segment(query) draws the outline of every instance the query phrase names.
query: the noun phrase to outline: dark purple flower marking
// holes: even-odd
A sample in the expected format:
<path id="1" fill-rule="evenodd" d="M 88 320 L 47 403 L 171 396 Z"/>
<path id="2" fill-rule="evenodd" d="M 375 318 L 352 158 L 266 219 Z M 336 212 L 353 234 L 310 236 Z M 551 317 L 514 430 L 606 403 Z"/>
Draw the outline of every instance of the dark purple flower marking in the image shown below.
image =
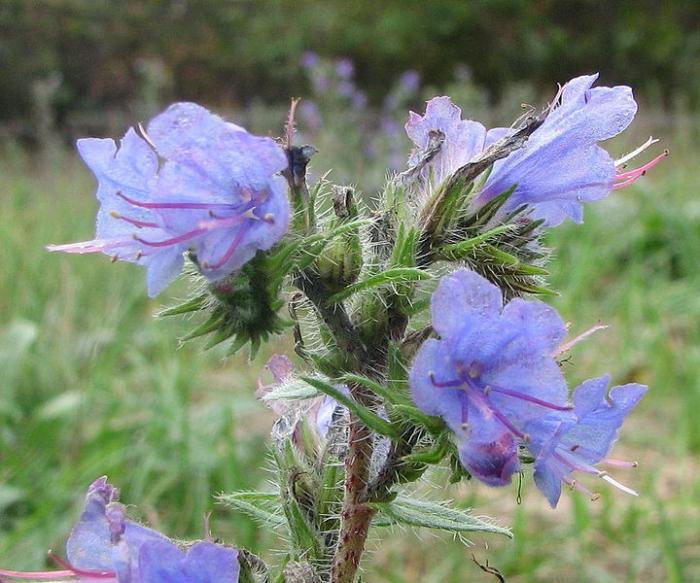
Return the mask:
<path id="1" fill-rule="evenodd" d="M 458 438 L 461 461 L 471 474 L 490 485 L 506 485 L 518 468 L 517 443 L 530 439 L 523 428 L 528 421 L 539 418 L 548 411 L 568 411 L 567 388 L 559 366 L 552 355 L 566 334 L 566 328 L 555 310 L 540 301 L 511 300 L 504 306 L 501 291 L 476 273 L 462 269 L 443 278 L 432 298 L 432 324 L 441 339 L 427 339 L 417 354 L 410 373 L 410 385 L 414 401 L 425 413 L 442 417 Z"/>

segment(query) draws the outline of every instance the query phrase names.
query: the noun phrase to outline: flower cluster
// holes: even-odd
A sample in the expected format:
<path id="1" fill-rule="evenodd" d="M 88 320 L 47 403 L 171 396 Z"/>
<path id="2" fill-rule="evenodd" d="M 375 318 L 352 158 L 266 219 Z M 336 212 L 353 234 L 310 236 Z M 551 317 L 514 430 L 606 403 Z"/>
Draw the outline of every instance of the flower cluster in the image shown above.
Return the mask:
<path id="1" fill-rule="evenodd" d="M 475 477 L 492 486 L 507 485 L 520 466 L 518 448 L 523 445 L 535 457 L 535 481 L 553 506 L 558 502 L 561 481 L 572 483 L 569 476 L 573 470 L 596 474 L 616 484 L 607 474 L 592 467 L 607 455 L 625 416 L 644 394 L 646 387 L 634 384 L 614 388 L 606 400 L 607 377 L 586 382 L 573 393 L 574 405 L 569 404 L 567 385 L 555 356 L 566 334 L 566 327 L 554 309 L 541 302 L 516 298 L 504 305 L 500 289 L 473 272 L 461 269 L 443 278 L 432 298 L 432 324 L 440 339 L 427 339 L 417 354 L 410 375 L 410 385 L 414 402 L 427 414 L 440 416 L 457 436 L 461 463 Z"/>
<path id="2" fill-rule="evenodd" d="M 41 572 L 20 572 L 0 570 L 0 577 L 24 580 L 41 580 L 63 578 L 84 583 L 238 583 L 240 568 L 237 550 L 207 541 L 199 541 L 187 546 L 179 546 L 160 533 L 126 519 L 124 506 L 118 502 L 118 490 L 108 483 L 105 476 L 92 483 L 87 492 L 84 511 L 72 531 L 67 543 L 67 560 L 53 557 L 65 570 Z"/>
<path id="3" fill-rule="evenodd" d="M 630 124 L 637 110 L 631 89 L 625 86 L 593 87 L 598 75 L 576 77 L 562 87 L 541 127 L 534 131 L 523 147 L 495 163 L 487 180 L 472 202 L 478 208 L 515 185 L 515 189 L 502 210 L 506 213 L 526 204 L 530 206 L 533 220 L 542 219 L 547 226 L 555 226 L 568 219 L 581 223 L 583 214 L 582 203 L 602 199 L 612 190 L 630 185 L 665 156 L 665 152 L 648 163 L 634 170 L 625 170 L 625 163 L 656 141 L 651 140 L 629 155 L 615 161 L 597 143 L 616 136 Z M 487 130 L 480 122 L 461 119 L 461 110 L 447 97 L 436 97 L 429 101 L 424 116 L 411 112 L 405 129 L 416 147 L 408 163 L 415 163 L 431 145 L 431 141 L 440 138 L 443 144 L 422 175 L 430 187 L 436 188 L 460 167 L 470 162 L 490 146 L 513 131 L 510 127 Z"/>
<path id="4" fill-rule="evenodd" d="M 237 270 L 253 257 L 258 250 L 268 250 L 287 232 L 290 212 L 285 180 L 278 174 L 288 165 L 285 151 L 271 139 L 254 136 L 239 126 L 226 122 L 199 105 L 191 103 L 176 103 L 152 120 L 146 128 L 128 129 L 118 148 L 114 140 L 90 138 L 77 141 L 79 153 L 98 180 L 97 197 L 100 203 L 95 240 L 80 243 L 50 246 L 49 250 L 76 253 L 102 252 L 116 259 L 146 266 L 149 295 L 154 296 L 167 286 L 182 270 L 184 260 L 183 253 L 187 250 L 203 275 L 213 282 Z"/>

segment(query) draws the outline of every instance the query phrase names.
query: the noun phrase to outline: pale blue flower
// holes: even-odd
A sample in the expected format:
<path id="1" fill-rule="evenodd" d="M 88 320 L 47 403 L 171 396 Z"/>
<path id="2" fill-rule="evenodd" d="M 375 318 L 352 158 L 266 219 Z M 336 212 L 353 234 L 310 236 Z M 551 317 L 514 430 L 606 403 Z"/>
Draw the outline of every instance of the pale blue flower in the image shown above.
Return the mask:
<path id="1" fill-rule="evenodd" d="M 98 179 L 97 197 L 100 203 L 95 240 L 82 243 L 52 246 L 48 249 L 76 253 L 102 252 L 117 260 L 137 263 L 146 266 L 149 296 L 156 295 L 182 271 L 184 251 L 190 251 L 202 274 L 213 282 L 237 270 L 254 256 L 258 250 L 268 250 L 287 232 L 290 212 L 285 180 L 278 173 L 287 167 L 287 158 L 282 148 L 269 138 L 258 137 L 192 103 L 176 103 L 153 119 L 145 130 L 129 129 L 118 147 L 112 139 L 83 139 L 78 142 L 79 154 Z"/>

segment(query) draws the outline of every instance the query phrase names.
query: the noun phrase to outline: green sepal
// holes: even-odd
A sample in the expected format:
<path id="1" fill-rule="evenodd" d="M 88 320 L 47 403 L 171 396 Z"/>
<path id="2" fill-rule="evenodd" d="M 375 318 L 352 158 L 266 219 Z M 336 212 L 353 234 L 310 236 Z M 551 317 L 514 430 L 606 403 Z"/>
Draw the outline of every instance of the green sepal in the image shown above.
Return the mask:
<path id="1" fill-rule="evenodd" d="M 198 311 L 205 308 L 208 300 L 208 294 L 201 294 L 185 301 L 183 303 L 173 306 L 161 309 L 156 315 L 156 317 L 164 317 L 183 314 Z"/>
<path id="2" fill-rule="evenodd" d="M 441 434 L 445 429 L 445 424 L 439 417 L 429 416 L 425 414 L 413 405 L 400 404 L 396 404 L 393 408 L 395 412 L 399 413 L 414 424 L 424 427 L 430 434 L 437 436 Z"/>
<path id="3" fill-rule="evenodd" d="M 400 496 L 390 502 L 373 502 L 369 505 L 398 524 L 437 529 L 462 534 L 472 532 L 484 532 L 498 534 L 512 538 L 511 530 L 496 525 L 483 519 L 472 515 L 467 511 L 450 507 L 449 502 L 437 503 Z"/>
<path id="4" fill-rule="evenodd" d="M 401 436 L 399 429 L 378 415 L 370 409 L 358 403 L 353 398 L 349 397 L 331 385 L 319 379 L 308 377 L 302 377 L 303 380 L 324 393 L 332 397 L 358 417 L 369 428 L 383 436 L 398 440 Z"/>
<path id="5" fill-rule="evenodd" d="M 478 235 L 461 242 L 443 246 L 438 251 L 438 255 L 445 259 L 453 261 L 462 259 L 470 255 L 475 248 L 502 234 L 514 230 L 513 225 L 508 224 L 496 227 Z"/>
<path id="6" fill-rule="evenodd" d="M 427 450 L 414 453 L 404 456 L 403 460 L 407 462 L 421 463 L 433 465 L 440 463 L 450 452 L 453 448 L 453 445 L 445 432 L 444 434 L 438 437 L 432 448 Z"/>

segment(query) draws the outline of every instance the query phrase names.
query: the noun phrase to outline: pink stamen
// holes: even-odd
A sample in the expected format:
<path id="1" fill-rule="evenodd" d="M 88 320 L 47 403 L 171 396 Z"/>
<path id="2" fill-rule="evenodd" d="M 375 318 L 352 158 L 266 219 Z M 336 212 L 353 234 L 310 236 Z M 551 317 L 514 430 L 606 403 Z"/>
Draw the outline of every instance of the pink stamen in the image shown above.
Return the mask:
<path id="1" fill-rule="evenodd" d="M 136 236 L 133 236 L 135 240 L 147 246 L 156 247 L 164 247 L 173 245 L 187 241 L 207 231 L 204 229 L 197 229 L 178 236 L 160 241 L 147 241 Z"/>
<path id="2" fill-rule="evenodd" d="M 633 183 L 663 159 L 669 155 L 669 151 L 665 149 L 662 153 L 647 163 L 640 167 L 623 173 L 618 174 L 615 178 L 616 183 L 613 188 L 618 189 L 623 188 Z"/>
<path id="3" fill-rule="evenodd" d="M 496 419 L 497 419 L 509 430 L 515 435 L 524 441 L 529 441 L 529 436 L 520 430 L 511 423 L 502 413 L 492 406 L 492 404 L 486 399 L 488 405 L 490 410 Z"/>
<path id="4" fill-rule="evenodd" d="M 615 467 L 626 468 L 630 469 L 631 468 L 637 468 L 639 464 L 637 461 L 631 461 L 621 460 L 610 458 L 605 459 L 601 460 L 600 464 L 601 463 Z"/>
<path id="5" fill-rule="evenodd" d="M 21 579 L 33 579 L 37 580 L 63 578 L 76 576 L 73 570 L 59 571 L 23 572 L 7 570 L 0 570 L 0 576 Z"/>
<path id="6" fill-rule="evenodd" d="M 224 203 L 198 203 L 176 202 L 145 202 L 136 200 L 126 196 L 121 191 L 117 191 L 116 195 L 123 199 L 131 205 L 142 208 L 157 209 L 169 209 L 192 210 L 232 210 L 236 208 L 236 205 Z"/>
<path id="7" fill-rule="evenodd" d="M 582 493 L 587 496 L 590 500 L 594 501 L 598 499 L 599 495 L 592 492 L 585 487 L 577 481 L 573 479 L 568 478 L 564 478 L 562 481 L 566 484 L 573 489 L 578 491 Z"/>
<path id="8" fill-rule="evenodd" d="M 557 357 L 563 353 L 568 351 L 574 346 L 591 335 L 598 331 L 607 329 L 609 326 L 601 324 L 597 324 L 577 336 L 571 340 L 560 345 L 552 354 L 553 357 Z"/>
<path id="9" fill-rule="evenodd" d="M 51 252 L 58 251 L 70 253 L 81 254 L 97 252 L 106 252 L 112 249 L 131 246 L 134 243 L 129 239 L 110 239 L 106 240 L 93 240 L 70 244 L 56 245 L 47 245 L 46 249 Z"/>
<path id="10" fill-rule="evenodd" d="M 148 227 L 152 227 L 157 228 L 159 225 L 153 222 L 141 221 L 121 214 L 116 211 L 111 211 L 110 214 L 113 218 L 125 221 L 139 228 Z"/>
<path id="11" fill-rule="evenodd" d="M 237 233 L 227 250 L 217 263 L 207 265 L 206 268 L 209 269 L 218 269 L 228 261 L 235 251 L 243 237 L 246 231 L 245 227 L 242 227 Z"/>
<path id="12" fill-rule="evenodd" d="M 430 380 L 433 386 L 440 388 L 455 388 L 464 385 L 464 381 L 460 380 L 460 379 L 448 381 L 437 381 L 435 378 L 434 373 L 430 372 L 429 375 Z"/>
<path id="13" fill-rule="evenodd" d="M 107 579 L 114 579 L 116 576 L 114 572 L 108 571 L 90 571 L 77 568 L 51 551 L 48 552 L 49 556 L 60 566 L 73 572 L 73 574 L 84 577 Z"/>
<path id="14" fill-rule="evenodd" d="M 574 408 L 570 405 L 559 405 L 530 396 L 520 392 L 492 385 L 488 385 L 485 390 L 503 394 L 528 402 L 547 408 L 559 411 L 568 411 Z"/>
<path id="15" fill-rule="evenodd" d="M 250 217 L 246 215 L 236 215 L 236 216 L 224 218 L 212 218 L 212 220 L 202 221 L 198 223 L 198 228 L 207 230 L 211 230 L 239 225 L 241 224 Z"/>
<path id="16" fill-rule="evenodd" d="M 577 471 L 597 475 L 600 473 L 596 468 L 585 463 L 569 455 L 568 453 L 558 449 L 551 454 L 562 463 L 569 467 L 573 471 Z"/>

